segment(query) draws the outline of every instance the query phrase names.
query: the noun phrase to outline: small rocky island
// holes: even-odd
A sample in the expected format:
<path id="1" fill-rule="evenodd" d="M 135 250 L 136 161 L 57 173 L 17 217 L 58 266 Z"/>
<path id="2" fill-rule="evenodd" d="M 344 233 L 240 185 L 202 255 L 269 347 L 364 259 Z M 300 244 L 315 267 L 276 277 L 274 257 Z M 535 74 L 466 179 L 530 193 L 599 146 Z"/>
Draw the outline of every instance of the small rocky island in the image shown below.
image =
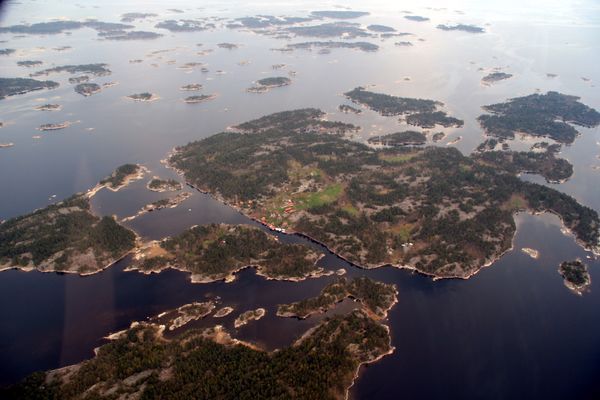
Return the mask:
<path id="1" fill-rule="evenodd" d="M 484 106 L 483 109 L 489 113 L 478 117 L 479 122 L 487 134 L 502 139 L 513 139 L 516 132 L 523 133 L 533 136 L 548 137 L 560 143 L 568 144 L 573 142 L 579 133 L 572 125 L 577 125 L 590 128 L 600 125 L 600 112 L 579 102 L 579 97 L 567 95 L 551 91 L 545 94 L 535 94 L 511 99 L 506 102 Z"/>
<path id="2" fill-rule="evenodd" d="M 196 83 L 197 84 L 188 84 L 180 87 L 180 90 L 185 91 L 198 91 L 202 89 L 204 85 L 200 84 Z"/>
<path id="3" fill-rule="evenodd" d="M 173 179 L 169 179 L 165 180 L 158 177 L 153 177 L 147 184 L 147 188 L 152 191 L 161 192 L 178 191 L 182 189 L 181 183 Z"/>
<path id="4" fill-rule="evenodd" d="M 49 123 L 40 125 L 37 129 L 41 131 L 52 131 L 59 130 L 67 128 L 72 125 L 70 121 L 64 121 L 66 122 L 58 123 Z"/>
<path id="5" fill-rule="evenodd" d="M 84 96 L 87 97 L 100 92 L 103 88 L 101 86 L 95 83 L 80 83 L 73 88 L 75 92 Z"/>
<path id="6" fill-rule="evenodd" d="M 256 86 L 247 89 L 248 92 L 259 93 L 265 92 L 273 88 L 279 87 L 286 86 L 291 84 L 291 79 L 286 77 L 270 77 L 264 78 L 256 81 Z"/>
<path id="7" fill-rule="evenodd" d="M 369 314 L 372 318 L 379 319 L 385 318 L 388 312 L 397 301 L 397 290 L 395 285 L 387 284 L 375 281 L 367 277 L 362 277 L 351 280 L 344 278 L 339 278 L 325 287 L 317 297 L 309 298 L 295 303 L 278 305 L 277 315 L 281 317 L 293 317 L 301 319 L 306 319 L 312 314 L 325 312 L 346 298 L 351 298 L 360 303 L 364 311 Z"/>
<path id="8" fill-rule="evenodd" d="M 189 96 L 184 99 L 184 102 L 188 104 L 194 104 L 201 103 L 215 99 L 217 97 L 216 94 L 208 94 L 210 95 L 202 94 L 204 95 L 199 95 Z"/>
<path id="9" fill-rule="evenodd" d="M 484 33 L 486 29 L 474 25 L 462 24 L 451 25 L 439 24 L 441 25 L 437 25 L 437 29 L 443 30 L 446 31 L 461 31 L 469 33 Z"/>
<path id="10" fill-rule="evenodd" d="M 141 93 L 132 94 L 127 96 L 125 96 L 129 99 L 140 102 L 150 102 L 158 99 L 158 96 L 154 94 L 147 92 L 143 92 Z"/>
<path id="11" fill-rule="evenodd" d="M 168 268 L 177 269 L 191 273 L 192 282 L 201 283 L 223 280 L 230 281 L 235 280 L 235 273 L 247 267 L 255 267 L 258 274 L 269 279 L 299 281 L 310 277 L 322 275 L 326 272 L 314 264 L 322 255 L 303 245 L 279 243 L 276 239 L 257 228 L 241 225 L 210 224 L 191 228 L 178 235 L 156 242 L 150 242 L 138 251 L 132 264 L 128 269 L 137 269 L 143 272 L 158 272 Z"/>
<path id="12" fill-rule="evenodd" d="M 249 310 L 244 312 L 237 317 L 234 322 L 234 327 L 237 329 L 247 324 L 252 321 L 256 321 L 262 319 L 266 314 L 266 310 L 263 308 L 259 308 L 255 310 Z"/>
<path id="13" fill-rule="evenodd" d="M 45 104 L 35 107 L 35 110 L 42 111 L 60 111 L 62 108 L 62 106 L 58 104 L 52 104 L 49 103 Z"/>
<path id="14" fill-rule="evenodd" d="M 578 295 L 582 295 L 588 289 L 591 284 L 591 278 L 586 265 L 580 260 L 562 262 L 559 267 L 558 271 L 563 278 L 565 286 Z"/>
<path id="15" fill-rule="evenodd" d="M 500 72 L 492 72 L 483 77 L 481 81 L 482 83 L 483 84 L 488 86 L 494 83 L 511 78 L 513 75 L 508 73 Z"/>

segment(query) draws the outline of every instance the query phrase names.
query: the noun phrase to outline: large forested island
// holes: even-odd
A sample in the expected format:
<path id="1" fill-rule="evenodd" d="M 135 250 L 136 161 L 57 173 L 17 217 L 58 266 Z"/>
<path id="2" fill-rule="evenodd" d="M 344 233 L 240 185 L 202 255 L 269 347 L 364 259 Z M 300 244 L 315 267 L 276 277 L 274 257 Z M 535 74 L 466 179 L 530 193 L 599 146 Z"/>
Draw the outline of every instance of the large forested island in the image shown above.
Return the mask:
<path id="1" fill-rule="evenodd" d="M 192 282 L 209 282 L 219 280 L 233 280 L 235 273 L 249 266 L 256 267 L 259 274 L 271 279 L 294 280 L 301 280 L 311 276 L 318 276 L 325 272 L 314 265 L 321 255 L 305 246 L 296 244 L 281 244 L 276 239 L 257 228 L 240 225 L 211 224 L 193 227 L 176 236 L 157 242 L 151 242 L 138 251 L 130 269 L 138 269 L 144 272 L 157 272 L 167 268 L 173 268 L 192 273 Z"/>
<path id="2" fill-rule="evenodd" d="M 390 264 L 412 269 L 440 278 L 469 277 L 510 249 L 515 230 L 513 213 L 521 210 L 556 213 L 584 248 L 598 251 L 600 221 L 595 211 L 580 204 L 573 198 L 550 188 L 520 180 L 513 169 L 505 169 L 502 162 L 489 167 L 486 161 L 464 155 L 452 148 L 403 149 L 399 148 L 375 149 L 343 138 L 340 134 L 353 128 L 347 124 L 323 120 L 323 113 L 316 109 L 303 109 L 273 114 L 239 125 L 234 129 L 176 149 L 168 162 L 183 174 L 190 184 L 237 208 L 245 214 L 271 227 L 300 233 L 324 244 L 340 256 L 357 265 L 369 268 Z"/>
<path id="3" fill-rule="evenodd" d="M 101 218 L 91 213 L 88 196 L 81 194 L 77 194 L 63 201 L 39 210 L 27 215 L 8 220 L 0 225 L 0 269 L 15 268 L 30 270 L 72 272 L 83 274 L 96 272 L 112 264 L 134 248 L 136 238 L 134 233 L 118 224 L 112 217 L 105 216 Z"/>
<path id="4" fill-rule="evenodd" d="M 358 87 L 344 94 L 355 103 L 364 105 L 384 116 L 405 116 L 408 124 L 419 126 L 425 128 L 432 128 L 436 125 L 441 125 L 445 127 L 461 127 L 464 122 L 456 118 L 447 115 L 446 112 L 439 110 L 444 104 L 438 101 L 423 99 L 400 97 L 368 91 L 362 87 Z"/>
<path id="5" fill-rule="evenodd" d="M 511 99 L 504 103 L 493 104 L 483 107 L 489 114 L 480 115 L 478 119 L 487 134 L 503 139 L 513 139 L 516 133 L 525 133 L 533 136 L 548 137 L 560 143 L 572 143 L 578 135 L 577 131 L 571 124 L 587 127 L 594 127 L 600 125 L 600 112 L 579 102 L 579 97 L 567 95 L 551 91 L 545 94 L 535 94 Z"/>

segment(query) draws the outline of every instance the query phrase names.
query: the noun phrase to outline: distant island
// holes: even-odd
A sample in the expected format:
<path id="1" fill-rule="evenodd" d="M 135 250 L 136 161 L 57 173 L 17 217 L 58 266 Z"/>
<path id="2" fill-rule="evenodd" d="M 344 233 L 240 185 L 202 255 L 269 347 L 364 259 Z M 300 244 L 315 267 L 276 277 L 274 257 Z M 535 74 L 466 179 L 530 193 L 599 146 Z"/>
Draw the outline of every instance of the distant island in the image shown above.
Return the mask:
<path id="1" fill-rule="evenodd" d="M 456 118 L 448 116 L 444 111 L 436 110 L 444 104 L 434 100 L 400 97 L 368 91 L 361 87 L 357 87 L 351 91 L 344 93 L 345 96 L 356 103 L 364 105 L 384 116 L 393 116 L 402 115 L 406 117 L 406 122 L 411 125 L 419 126 L 425 128 L 432 128 L 436 125 L 440 125 L 446 127 L 461 127 L 464 122 Z"/>
<path id="2" fill-rule="evenodd" d="M 560 143 L 571 144 L 579 134 L 571 124 L 587 127 L 595 127 L 600 125 L 600 112 L 579 102 L 579 97 L 562 94 L 552 91 L 544 94 L 535 94 L 511 99 L 506 102 L 484 106 L 483 109 L 490 114 L 485 114 L 478 117 L 479 122 L 487 134 L 502 139 L 513 139 L 516 132 L 542 137 L 548 137 Z"/>
<path id="3" fill-rule="evenodd" d="M 352 19 L 364 16 L 370 15 L 370 12 L 353 11 L 345 10 L 335 10 L 331 11 L 314 11 L 310 14 L 315 17 L 322 17 L 336 19 Z"/>
<path id="4" fill-rule="evenodd" d="M 558 270 L 564 281 L 565 286 L 578 295 L 582 295 L 588 289 L 591 284 L 591 278 L 586 265 L 580 260 L 576 260 L 574 261 L 569 261 L 561 263 Z"/>
<path id="5" fill-rule="evenodd" d="M 389 26 L 383 25 L 373 24 L 367 26 L 367 29 L 374 32 L 385 33 L 391 32 L 395 32 L 397 30 L 394 28 Z"/>
<path id="6" fill-rule="evenodd" d="M 157 39 L 164 36 L 164 35 L 155 32 L 147 31 L 115 31 L 103 36 L 107 40 L 124 41 L 137 40 L 150 40 Z"/>
<path id="7" fill-rule="evenodd" d="M 513 75 L 508 73 L 500 72 L 493 72 L 483 77 L 481 81 L 485 85 L 489 85 L 493 83 L 511 78 Z"/>
<path id="8" fill-rule="evenodd" d="M 423 133 L 416 131 L 404 131 L 380 136 L 375 136 L 368 139 L 368 143 L 390 146 L 410 146 L 423 145 L 427 142 L 427 137 Z"/>
<path id="9" fill-rule="evenodd" d="M 129 13 L 125 13 L 121 15 L 121 21 L 124 22 L 133 22 L 138 19 L 144 19 L 148 18 L 157 17 L 158 15 L 153 13 L 131 12 Z"/>
<path id="10" fill-rule="evenodd" d="M 155 25 L 156 28 L 168 30 L 172 32 L 194 32 L 203 31 L 209 29 L 207 25 L 201 21 L 188 19 L 184 20 L 167 20 L 160 22 Z"/>
<path id="11" fill-rule="evenodd" d="M 87 97 L 100 92 L 102 89 L 98 84 L 94 83 L 80 83 L 73 88 L 75 92 Z"/>
<path id="12" fill-rule="evenodd" d="M 184 99 L 184 102 L 189 104 L 193 104 L 200 103 L 212 100 L 216 98 L 217 97 L 214 93 L 209 95 L 199 95 L 189 96 Z"/>
<path id="13" fill-rule="evenodd" d="M 30 68 L 39 66 L 43 64 L 43 62 L 38 60 L 26 60 L 24 61 L 18 61 L 17 64 L 19 66 Z"/>
<path id="14" fill-rule="evenodd" d="M 270 279 L 297 281 L 324 274 L 323 270 L 314 264 L 322 256 L 304 245 L 290 244 L 281 244 L 273 237 L 256 228 L 242 225 L 211 224 L 191 228 L 178 235 L 156 242 L 150 242 L 138 251 L 133 262 L 127 269 L 136 269 L 142 272 L 158 272 L 168 268 L 175 268 L 192 274 L 192 282 L 201 283 L 223 280 L 232 281 L 235 277 L 235 273 L 247 267 L 257 267 L 257 273 Z"/>
<path id="15" fill-rule="evenodd" d="M 25 94 L 29 92 L 45 89 L 55 89 L 60 85 L 56 82 L 52 81 L 42 81 L 26 78 L 0 78 L 0 100 L 10 96 Z"/>
<path id="16" fill-rule="evenodd" d="M 59 66 L 46 69 L 30 74 L 30 76 L 35 77 L 39 76 L 48 75 L 52 73 L 57 73 L 66 72 L 72 74 L 81 73 L 86 74 L 90 74 L 96 76 L 106 76 L 111 74 L 113 72 L 107 68 L 108 64 L 102 63 L 96 63 L 94 64 L 70 65 Z"/>
<path id="17" fill-rule="evenodd" d="M 388 312 L 397 301 L 397 290 L 395 285 L 378 282 L 372 280 L 366 277 L 362 277 L 351 280 L 344 278 L 339 278 L 325 287 L 317 297 L 309 298 L 295 303 L 278 305 L 277 315 L 281 317 L 295 317 L 301 319 L 306 319 L 312 314 L 325 312 L 346 298 L 351 298 L 360 303 L 364 311 L 369 314 L 372 318 L 379 319 L 385 318 Z"/>
<path id="18" fill-rule="evenodd" d="M 439 24 L 441 25 L 437 25 L 437 29 L 448 31 L 462 31 L 470 33 L 484 33 L 485 29 L 474 25 L 460 24 L 453 25 L 449 25 Z"/>
<path id="19" fill-rule="evenodd" d="M 59 130 L 64 129 L 72 125 L 70 121 L 64 121 L 66 122 L 58 123 L 52 123 L 44 124 L 40 125 L 37 129 L 41 131 L 48 131 Z"/>
<path id="20" fill-rule="evenodd" d="M 188 84 L 180 87 L 180 90 L 185 91 L 198 91 L 202 89 L 204 85 L 200 84 L 196 83 L 197 84 Z"/>
<path id="21" fill-rule="evenodd" d="M 247 89 L 248 92 L 260 93 L 265 92 L 273 88 L 285 86 L 290 85 L 292 82 L 290 78 L 284 77 L 270 77 L 264 78 L 256 81 L 256 85 Z"/>
<path id="22" fill-rule="evenodd" d="M 14 53 L 17 51 L 14 49 L 6 48 L 4 49 L 0 49 L 0 55 L 9 55 Z"/>
<path id="23" fill-rule="evenodd" d="M 426 17 L 415 15 L 407 15 L 403 17 L 405 18 L 405 19 L 417 22 L 422 22 L 429 21 L 430 19 Z"/>
<path id="24" fill-rule="evenodd" d="M 144 102 L 149 102 L 154 101 L 158 99 L 158 96 L 152 93 L 148 92 L 144 92 L 140 93 L 132 94 L 125 97 L 135 101 Z"/>
<path id="25" fill-rule="evenodd" d="M 42 104 L 41 106 L 37 106 L 35 109 L 39 111 L 60 111 L 62 108 L 63 107 L 59 104 Z"/>
<path id="26" fill-rule="evenodd" d="M 344 48 L 357 49 L 362 51 L 369 52 L 377 51 L 379 48 L 379 46 L 375 44 L 367 42 L 347 42 L 325 41 L 315 41 L 313 42 L 304 42 L 298 43 L 288 44 L 286 48 L 291 49 L 301 49 L 324 48 L 329 49 L 340 48 Z"/>
<path id="27" fill-rule="evenodd" d="M 409 41 L 399 41 L 394 43 L 397 46 L 404 47 L 408 47 L 413 46 L 413 43 Z"/>
<path id="28" fill-rule="evenodd" d="M 286 31 L 297 36 L 310 37 L 342 37 L 346 38 L 367 37 L 372 35 L 358 25 L 353 23 L 341 22 L 333 22 L 331 23 L 326 23 L 318 25 L 294 26 L 286 28 Z"/>
<path id="29" fill-rule="evenodd" d="M 239 48 L 239 45 L 232 43 L 222 42 L 224 43 L 219 43 L 218 42 L 217 47 L 226 49 L 231 50 Z"/>
<path id="30" fill-rule="evenodd" d="M 600 220 L 596 211 L 581 205 L 572 197 L 545 186 L 523 181 L 501 164 L 490 166 L 476 157 L 465 156 L 453 148 L 391 148 L 375 149 L 343 138 L 340 134 L 353 128 L 338 122 L 322 120 L 324 113 L 315 109 L 301 109 L 270 115 L 241 124 L 229 131 L 177 148 L 168 161 L 190 184 L 239 210 L 246 215 L 274 229 L 300 233 L 324 244 L 339 256 L 360 267 L 373 268 L 389 264 L 418 271 L 436 278 L 468 278 L 509 250 L 516 230 L 513 214 L 518 211 L 550 212 L 560 216 L 566 228 L 573 232 L 579 244 L 592 251 L 599 252 Z M 400 102 L 394 98 L 378 105 L 392 113 L 412 105 L 418 108 L 437 106 L 432 100 Z"/>

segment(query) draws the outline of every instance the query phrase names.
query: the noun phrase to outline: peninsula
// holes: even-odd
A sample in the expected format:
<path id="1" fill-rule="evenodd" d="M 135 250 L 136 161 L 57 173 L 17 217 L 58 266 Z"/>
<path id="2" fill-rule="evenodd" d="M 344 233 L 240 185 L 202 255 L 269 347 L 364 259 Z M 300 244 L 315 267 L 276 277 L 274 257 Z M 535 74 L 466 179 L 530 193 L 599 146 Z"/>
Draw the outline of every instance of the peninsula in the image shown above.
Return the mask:
<path id="1" fill-rule="evenodd" d="M 129 329 L 109 336 L 112 340 L 98 348 L 94 358 L 74 365 L 51 371 L 32 374 L 20 383 L 0 391 L 0 395 L 6 398 L 58 398 L 67 400 L 85 397 L 104 398 L 116 393 L 132 398 L 155 399 L 171 398 L 175 394 L 180 396 L 233 399 L 252 398 L 267 398 L 345 400 L 361 365 L 375 362 L 393 351 L 390 341 L 389 328 L 360 310 L 344 315 L 339 315 L 324 320 L 290 345 L 272 352 L 263 351 L 255 345 L 235 339 L 221 326 L 200 330 L 188 330 L 171 338 L 164 337 L 165 325 L 149 322 L 134 322 Z"/>
<path id="2" fill-rule="evenodd" d="M 320 276 L 327 273 L 314 264 L 322 255 L 305 246 L 296 244 L 281 244 L 272 236 L 257 228 L 241 225 L 212 224 L 193 227 L 176 236 L 165 239 L 159 242 L 150 242 L 138 251 L 128 270 L 137 269 L 144 273 L 157 272 L 170 268 L 190 272 L 192 281 L 196 283 L 202 283 L 222 280 L 231 281 L 235 279 L 235 273 L 247 267 L 255 267 L 258 274 L 270 279 L 298 281 L 315 276 Z"/>
<path id="3" fill-rule="evenodd" d="M 88 196 L 81 194 L 77 194 L 65 200 L 23 216 L 11 219 L 0 225 L 0 270 L 15 268 L 26 270 L 37 270 L 45 272 L 67 272 L 83 274 L 95 273 L 109 266 L 131 251 L 135 245 L 136 235 L 131 231 L 121 226 L 111 216 L 99 217 L 91 213 Z"/>
<path id="4" fill-rule="evenodd" d="M 397 301 L 397 290 L 395 285 L 387 284 L 374 281 L 367 277 L 360 277 L 350 281 L 345 278 L 339 278 L 325 287 L 317 297 L 306 299 L 295 303 L 278 305 L 277 315 L 281 317 L 295 317 L 301 319 L 306 319 L 311 315 L 317 313 L 322 313 L 327 311 L 346 298 L 351 298 L 360 303 L 363 310 L 373 318 L 378 319 L 386 318 L 388 312 Z"/>

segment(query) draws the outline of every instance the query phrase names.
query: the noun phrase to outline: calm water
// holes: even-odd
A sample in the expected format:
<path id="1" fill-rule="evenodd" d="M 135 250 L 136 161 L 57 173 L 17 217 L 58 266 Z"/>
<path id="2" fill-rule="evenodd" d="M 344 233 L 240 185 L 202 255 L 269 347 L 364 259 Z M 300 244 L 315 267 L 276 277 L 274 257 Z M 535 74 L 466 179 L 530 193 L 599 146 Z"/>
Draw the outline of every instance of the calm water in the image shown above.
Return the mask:
<path id="1" fill-rule="evenodd" d="M 84 29 L 65 35 L 15 37 L 1 34 L 2 46 L 19 50 L 16 55 L 0 58 L 0 76 L 23 76 L 32 71 L 16 66 L 16 60 L 44 60 L 45 66 L 99 62 L 108 63 L 113 75 L 93 79 L 97 83 L 116 81 L 120 84 L 86 99 L 74 92 L 65 73 L 48 76 L 62 87 L 0 101 L 0 143 L 15 142 L 15 147 L 0 150 L 0 218 L 9 218 L 41 207 L 89 187 L 124 162 L 139 162 L 150 168 L 153 176 L 176 177 L 158 162 L 175 146 L 214 134 L 233 124 L 273 112 L 301 107 L 318 107 L 329 113 L 329 118 L 351 122 L 363 127 L 356 140 L 404 128 L 397 120 L 366 111 L 359 116 L 340 114 L 336 106 L 345 102 L 342 93 L 359 85 L 374 85 L 375 91 L 444 101 L 451 114 L 465 120 L 465 128 L 449 131 L 441 146 L 460 135 L 464 138 L 456 146 L 467 154 L 484 139 L 475 120 L 482 105 L 550 89 L 581 96 L 583 102 L 599 110 L 600 10 L 595 1 L 565 2 L 481 4 L 469 1 L 442 11 L 406 3 L 347 3 L 355 8 L 373 12 L 358 22 L 384 24 L 412 33 L 413 48 L 395 47 L 394 40 L 370 40 L 382 46 L 375 54 L 337 49 L 327 56 L 301 50 L 286 54 L 268 50 L 286 45 L 287 41 L 226 29 L 189 33 L 169 33 L 155 41 L 115 42 L 97 40 L 95 31 Z M 399 285 L 399 302 L 388 316 L 396 352 L 364 370 L 352 391 L 356 398 L 579 398 L 599 394 L 600 358 L 600 293 L 597 289 L 599 262 L 589 259 L 593 290 L 581 297 L 566 290 L 556 269 L 562 260 L 587 256 L 570 237 L 562 235 L 556 217 L 519 215 L 515 250 L 468 281 L 437 281 L 394 268 L 361 271 L 328 254 L 320 263 L 329 269 L 346 268 L 349 276 L 364 275 Z M 315 295 L 332 277 L 294 283 L 267 281 L 245 269 L 234 283 L 190 284 L 188 275 L 174 270 L 148 276 L 124 271 L 127 259 L 101 273 L 89 277 L 9 271 L 0 274 L 0 383 L 14 382 L 32 371 L 59 367 L 91 357 L 103 336 L 175 306 L 218 296 L 221 305 L 235 306 L 236 311 L 219 321 L 238 336 L 271 349 L 287 345 L 319 319 L 300 321 L 275 317 L 276 305 Z M 80 7 L 58 2 L 24 2 L 3 7 L 1 26 L 63 17 L 117 21 L 121 12 L 158 12 L 162 19 L 204 16 L 235 17 L 258 14 L 301 15 L 322 7 L 319 2 L 255 3 L 169 3 L 169 7 L 185 9 L 186 14 L 165 14 L 165 5 L 151 2 L 143 9 L 136 3 L 87 2 Z M 192 225 L 212 222 L 251 223 L 238 213 L 204 195 L 196 193 L 177 208 L 148 214 L 128 224 L 144 237 L 154 239 L 174 234 Z M 574 164 L 575 174 L 569 182 L 554 186 L 600 211 L 600 162 L 599 129 L 581 129 L 583 136 L 561 153 Z M 122 218 L 136 213 L 141 206 L 166 195 L 147 192 L 144 179 L 117 193 L 102 191 L 92 201 L 95 212 Z M 296 70 L 292 85 L 260 95 L 245 93 L 245 89 L 262 77 L 283 75 Z M 183 104 L 180 85 L 202 83 L 205 93 L 218 93 L 217 100 L 198 105 Z M 435 30 L 436 23 L 470 22 L 487 27 L 488 34 L 476 35 Z M 235 331 L 232 324 L 238 312 L 259 307 L 267 308 L 267 317 Z M 495 66 L 516 76 L 491 87 L 481 87 L 479 79 Z M 131 103 L 122 97 L 142 91 L 156 92 L 161 98 L 153 103 Z M 66 130 L 41 133 L 35 129 L 43 123 L 78 121 Z M 187 72 L 176 67 L 189 62 L 204 62 L 211 72 Z M 31 108 L 51 101 L 64 105 L 61 112 L 39 112 Z M 429 23 L 406 22 L 402 9 L 432 18 Z M 536 261 L 518 250 L 530 246 L 542 252 Z M 217 42 L 239 43 L 242 47 L 232 51 L 216 47 Z M 154 21 L 136 22 L 137 29 L 153 30 Z M 206 327 L 218 321 L 210 317 L 193 325 Z M 532 141 L 510 143 L 514 149 L 527 148 Z M 271 64 L 288 63 L 286 69 L 272 71 Z M 70 45 L 73 49 L 57 53 L 52 47 Z M 150 52 L 166 49 L 171 51 L 149 57 Z M 544 183 L 538 176 L 524 176 L 528 180 Z M 281 236 L 284 241 L 304 241 L 300 238 Z M 196 53 L 204 48 L 214 52 L 201 56 Z M 142 64 L 130 64 L 129 59 L 144 59 Z M 343 303 L 339 313 L 352 304 Z"/>

